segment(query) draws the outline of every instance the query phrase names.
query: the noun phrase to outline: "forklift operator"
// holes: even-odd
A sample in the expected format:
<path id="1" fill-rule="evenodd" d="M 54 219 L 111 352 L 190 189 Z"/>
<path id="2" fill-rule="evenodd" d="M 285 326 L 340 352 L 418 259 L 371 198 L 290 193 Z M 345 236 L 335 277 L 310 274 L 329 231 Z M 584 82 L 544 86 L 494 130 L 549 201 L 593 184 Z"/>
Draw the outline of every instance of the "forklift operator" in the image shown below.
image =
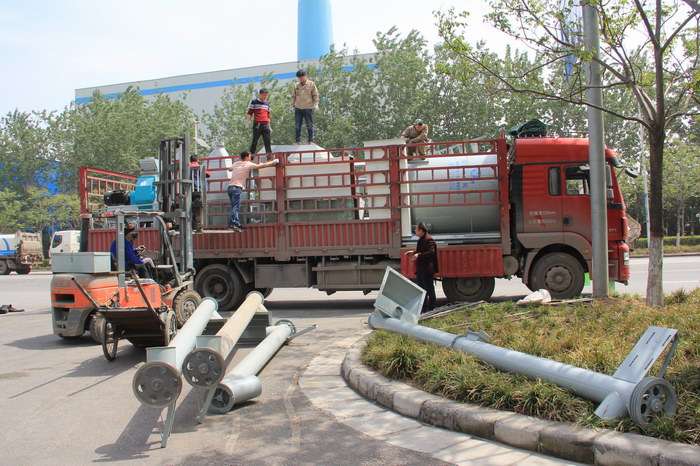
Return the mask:
<path id="1" fill-rule="evenodd" d="M 143 260 L 136 255 L 133 242 L 137 238 L 138 234 L 135 230 L 135 226 L 127 224 L 124 229 L 124 244 L 125 266 L 126 270 L 136 270 L 140 278 L 151 278 L 151 275 L 147 267 L 147 264 L 154 268 L 153 260 L 147 257 Z M 110 246 L 110 252 L 115 262 L 117 261 L 117 243 L 115 239 Z"/>

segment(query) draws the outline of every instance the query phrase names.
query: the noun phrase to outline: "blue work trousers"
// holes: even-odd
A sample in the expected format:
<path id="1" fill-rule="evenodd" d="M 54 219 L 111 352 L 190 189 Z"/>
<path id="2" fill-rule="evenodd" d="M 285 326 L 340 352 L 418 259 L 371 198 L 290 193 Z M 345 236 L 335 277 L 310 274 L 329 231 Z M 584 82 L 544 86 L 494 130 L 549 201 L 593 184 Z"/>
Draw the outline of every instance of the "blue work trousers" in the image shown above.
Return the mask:
<path id="1" fill-rule="evenodd" d="M 295 108 L 295 141 L 300 143 L 301 139 L 301 134 L 302 120 L 306 121 L 307 129 L 308 141 L 313 143 L 314 139 L 313 112 L 313 109 L 303 109 Z"/>
<path id="2" fill-rule="evenodd" d="M 227 190 L 231 205 L 231 212 L 230 217 L 228 222 L 229 226 L 240 226 L 239 213 L 242 188 L 237 186 L 229 186 Z"/>

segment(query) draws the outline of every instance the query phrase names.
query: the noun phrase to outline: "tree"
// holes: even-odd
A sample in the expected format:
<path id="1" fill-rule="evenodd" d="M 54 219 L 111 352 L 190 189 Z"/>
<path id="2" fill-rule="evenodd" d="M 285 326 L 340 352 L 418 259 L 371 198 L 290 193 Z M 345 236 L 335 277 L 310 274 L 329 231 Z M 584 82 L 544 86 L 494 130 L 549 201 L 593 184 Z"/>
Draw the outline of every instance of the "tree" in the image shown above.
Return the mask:
<path id="1" fill-rule="evenodd" d="M 670 148 L 665 161 L 664 184 L 667 188 L 666 206 L 676 213 L 676 247 L 680 247 L 680 237 L 685 235 L 686 213 L 687 202 L 695 197 L 700 197 L 700 151 L 695 145 L 681 144 Z"/>
<path id="2" fill-rule="evenodd" d="M 637 105 L 622 110 L 606 103 L 600 109 L 608 114 L 643 125 L 648 137 L 650 169 L 650 254 L 647 290 L 647 304 L 657 306 L 663 306 L 662 269 L 663 218 L 663 157 L 667 130 L 672 121 L 696 113 L 698 101 L 698 45 L 700 38 L 698 24 L 699 10 L 692 4 L 690 10 L 679 1 L 657 1 L 605 2 L 590 0 L 589 5 L 596 9 L 601 27 L 601 54 L 595 57 L 585 50 L 581 31 L 566 21 L 576 6 L 573 0 L 569 1 L 560 13 L 552 12 L 550 3 L 537 0 L 492 0 L 493 13 L 488 16 L 492 25 L 537 51 L 539 64 L 521 75 L 509 75 L 494 64 L 484 52 L 468 43 L 464 38 L 467 14 L 451 12 L 440 16 L 440 31 L 447 44 L 467 63 L 491 77 L 496 84 L 491 91 L 530 94 L 544 100 L 557 100 L 575 105 L 587 105 L 585 98 L 587 88 L 584 77 L 585 65 L 595 59 L 603 71 L 603 91 L 623 89 L 634 97 Z M 580 59 L 573 67 L 570 84 L 546 80 L 544 89 L 528 87 L 530 74 L 550 76 L 563 60 L 573 56 Z"/>
<path id="3" fill-rule="evenodd" d="M 96 92 L 89 103 L 79 105 L 67 111 L 67 121 L 57 121 L 53 128 L 62 149 L 55 157 L 59 162 L 59 182 L 64 191 L 75 193 L 77 169 L 82 165 L 109 170 L 131 173 L 138 173 L 138 160 L 145 157 L 157 157 L 160 139 L 193 133 L 193 114 L 187 105 L 179 100 L 172 101 L 168 96 L 160 94 L 150 102 L 135 89 L 129 88 L 117 98 L 108 99 Z"/>

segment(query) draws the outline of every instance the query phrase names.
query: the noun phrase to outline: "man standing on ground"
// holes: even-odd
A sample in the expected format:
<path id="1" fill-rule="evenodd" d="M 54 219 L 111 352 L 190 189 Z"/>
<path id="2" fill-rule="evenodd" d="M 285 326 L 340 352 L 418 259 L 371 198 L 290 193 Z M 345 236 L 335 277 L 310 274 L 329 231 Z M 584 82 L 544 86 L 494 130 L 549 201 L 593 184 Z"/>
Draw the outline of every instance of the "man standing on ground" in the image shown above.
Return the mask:
<path id="1" fill-rule="evenodd" d="M 428 142 L 428 125 L 424 123 L 422 119 L 416 119 L 414 124 L 406 128 L 400 136 L 406 139 L 406 144 L 419 144 Z M 425 146 L 419 146 L 407 147 L 407 156 L 412 156 L 416 154 L 416 152 L 421 156 L 425 156 Z"/>
<path id="2" fill-rule="evenodd" d="M 246 130 L 250 124 L 251 116 L 253 116 L 253 137 L 250 149 L 251 154 L 256 154 L 258 139 L 262 136 L 266 152 L 271 155 L 271 138 L 270 136 L 272 131 L 270 117 L 270 105 L 268 99 L 268 89 L 262 88 L 259 92 L 259 97 L 250 101 L 246 117 L 245 126 Z"/>
<path id="3" fill-rule="evenodd" d="M 409 251 L 405 254 L 413 259 L 416 265 L 416 274 L 417 284 L 426 291 L 427 295 L 423 305 L 422 313 L 434 310 L 436 298 L 434 284 L 434 275 L 439 271 L 438 264 L 437 246 L 435 240 L 428 234 L 426 225 L 421 222 L 416 225 L 415 232 L 419 238 L 416 247 L 415 251 Z"/>
<path id="4" fill-rule="evenodd" d="M 296 144 L 301 144 L 301 135 L 302 119 L 306 122 L 308 138 L 308 144 L 314 144 L 313 110 L 318 110 L 319 98 L 318 90 L 314 82 L 307 79 L 305 70 L 299 70 L 296 74 L 298 81 L 294 85 L 291 104 L 295 114 L 295 140 Z"/>
<path id="5" fill-rule="evenodd" d="M 231 176 L 228 188 L 228 194 L 231 204 L 231 212 L 228 224 L 230 229 L 237 232 L 242 232 L 240 224 L 239 214 L 241 194 L 249 174 L 251 170 L 263 168 L 279 164 L 279 160 L 275 159 L 264 163 L 256 164 L 251 161 L 251 154 L 247 151 L 240 152 L 240 160 L 233 163 L 232 167 L 227 170 L 231 172 Z"/>

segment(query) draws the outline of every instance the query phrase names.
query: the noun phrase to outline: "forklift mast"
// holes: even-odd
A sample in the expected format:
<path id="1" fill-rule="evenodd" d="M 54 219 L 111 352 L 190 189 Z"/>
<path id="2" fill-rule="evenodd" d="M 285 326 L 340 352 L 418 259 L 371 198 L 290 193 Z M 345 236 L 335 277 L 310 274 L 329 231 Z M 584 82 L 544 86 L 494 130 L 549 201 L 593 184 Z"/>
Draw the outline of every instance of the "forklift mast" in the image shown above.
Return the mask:
<path id="1" fill-rule="evenodd" d="M 158 198 L 164 219 L 169 220 L 178 228 L 180 241 L 179 272 L 183 275 L 193 268 L 193 243 L 191 217 L 193 184 L 190 172 L 189 151 L 190 142 L 188 134 L 182 137 L 163 139 L 160 144 L 160 181 L 155 183 L 158 187 Z"/>

